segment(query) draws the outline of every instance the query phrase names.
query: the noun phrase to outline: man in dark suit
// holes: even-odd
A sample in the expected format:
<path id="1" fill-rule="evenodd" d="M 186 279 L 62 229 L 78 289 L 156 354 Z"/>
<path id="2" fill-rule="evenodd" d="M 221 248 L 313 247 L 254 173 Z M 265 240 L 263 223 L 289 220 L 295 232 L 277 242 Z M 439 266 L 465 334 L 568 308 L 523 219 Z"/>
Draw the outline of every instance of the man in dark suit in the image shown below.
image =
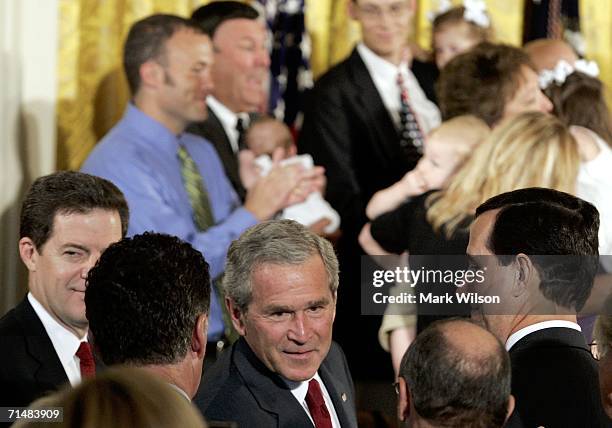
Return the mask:
<path id="1" fill-rule="evenodd" d="M 125 364 L 141 368 L 163 379 L 188 400 L 194 396 L 200 383 L 207 340 L 208 316 L 211 296 L 209 267 L 202 254 L 187 243 L 174 236 L 154 233 L 144 233 L 113 244 L 106 250 L 88 276 L 85 297 L 90 330 L 97 351 L 106 365 Z"/>
<path id="2" fill-rule="evenodd" d="M 224 166 L 227 175 L 240 198 L 244 201 L 246 192 L 240 178 L 238 153 L 242 145 L 241 136 L 250 123 L 250 113 L 259 112 L 266 100 L 266 83 L 269 75 L 270 59 L 267 47 L 267 36 L 265 22 L 259 18 L 259 13 L 249 5 L 235 1 L 218 1 L 198 8 L 192 15 L 192 19 L 199 23 L 203 30 L 211 39 L 214 47 L 215 59 L 212 69 L 214 88 L 207 99 L 208 117 L 205 121 L 190 125 L 188 131 L 206 138 L 214 145 Z"/>
<path id="3" fill-rule="evenodd" d="M 506 344 L 512 362 L 512 393 L 516 400 L 516 411 L 525 426 L 587 426 L 591 427 L 610 426 L 610 422 L 604 412 L 599 397 L 597 366 L 576 320 L 576 314 L 584 305 L 590 294 L 598 265 L 598 240 L 599 214 L 593 205 L 571 195 L 551 189 L 529 188 L 506 193 L 493 197 L 477 208 L 475 220 L 471 228 L 467 253 L 486 274 L 484 282 L 476 286 L 474 291 L 499 300 L 497 304 L 482 304 L 474 306 L 474 317 L 483 321 L 487 328 Z"/>
<path id="4" fill-rule="evenodd" d="M 128 208 L 122 193 L 109 181 L 83 173 L 73 172 L 59 172 L 36 179 L 24 199 L 21 212 L 19 250 L 21 258 L 28 270 L 28 295 L 20 304 L 6 314 L 0 322 L 0 406 L 26 406 L 33 400 L 67 382 L 77 385 L 83 376 L 91 375 L 95 368 L 90 347 L 87 341 L 88 322 L 85 316 L 85 278 L 105 248 L 126 234 L 128 219 Z"/>
<path id="5" fill-rule="evenodd" d="M 379 322 L 373 317 L 359 318 L 360 296 L 352 287 L 359 282 L 359 260 L 363 253 L 357 241 L 358 234 L 367 220 L 365 212 L 366 204 L 375 192 L 396 182 L 415 166 L 421 155 L 421 140 L 409 136 L 403 137 L 402 91 L 397 81 L 399 74 L 402 78 L 408 104 L 415 117 L 422 137 L 440 123 L 438 108 L 426 98 L 417 80 L 408 66 L 406 41 L 408 37 L 415 8 L 414 0 L 352 0 L 349 4 L 349 15 L 360 24 L 363 38 L 347 59 L 331 69 L 317 81 L 306 104 L 303 124 L 298 143 L 298 151 L 312 155 L 316 164 L 325 167 L 327 179 L 326 198 L 341 217 L 342 236 L 338 245 L 342 276 L 341 282 L 348 285 L 340 290 L 344 305 L 339 310 L 338 338 L 346 349 L 352 367 L 359 377 L 374 375 L 384 364 L 365 365 L 358 359 L 350 360 L 351 355 L 355 355 L 364 342 L 356 343 L 349 332 L 358 320 L 366 338 L 372 337 L 371 350 L 382 358 L 386 358 L 375 342 Z"/>
<path id="6" fill-rule="evenodd" d="M 240 426 L 297 428 L 350 427 L 357 427 L 352 379 L 342 351 L 331 339 L 336 305 L 336 293 L 338 285 L 338 264 L 331 243 L 291 220 L 278 220 L 260 224 L 251 228 L 230 246 L 223 285 L 227 304 L 234 326 L 242 337 L 207 371 L 197 395 L 194 401 L 208 420 L 236 421 Z"/>

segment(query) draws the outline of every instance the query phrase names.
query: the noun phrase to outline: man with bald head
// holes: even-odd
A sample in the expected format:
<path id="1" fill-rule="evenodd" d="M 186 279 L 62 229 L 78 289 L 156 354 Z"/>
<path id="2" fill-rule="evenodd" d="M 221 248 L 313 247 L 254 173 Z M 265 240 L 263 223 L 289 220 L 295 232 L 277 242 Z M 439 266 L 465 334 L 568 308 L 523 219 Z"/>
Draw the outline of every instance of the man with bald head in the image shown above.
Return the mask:
<path id="1" fill-rule="evenodd" d="M 525 44 L 523 49 L 529 56 L 536 69 L 537 73 L 543 70 L 553 70 L 560 60 L 566 60 L 570 65 L 580 58 L 573 49 L 567 42 L 557 39 L 536 39 Z"/>
<path id="2" fill-rule="evenodd" d="M 398 409 L 399 417 L 407 427 L 463 426 L 478 427 L 502 427 L 514 408 L 514 399 L 510 393 L 511 385 L 511 373 L 509 357 L 501 342 L 492 334 L 469 320 L 461 319 L 445 319 L 432 324 L 419 335 L 409 348 L 403 358 L 398 379 L 399 399 Z"/>

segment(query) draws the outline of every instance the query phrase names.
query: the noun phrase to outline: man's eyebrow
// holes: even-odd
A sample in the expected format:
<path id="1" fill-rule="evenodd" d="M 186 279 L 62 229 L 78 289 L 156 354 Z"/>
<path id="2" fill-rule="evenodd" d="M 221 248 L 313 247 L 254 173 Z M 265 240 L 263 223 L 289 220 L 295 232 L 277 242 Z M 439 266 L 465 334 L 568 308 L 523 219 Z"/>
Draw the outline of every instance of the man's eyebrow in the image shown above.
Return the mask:
<path id="1" fill-rule="evenodd" d="M 63 244 L 60 248 L 62 249 L 71 248 L 76 248 L 81 250 L 85 252 L 89 252 L 90 251 L 89 248 L 79 244 L 72 243 L 68 242 L 70 243 Z"/>

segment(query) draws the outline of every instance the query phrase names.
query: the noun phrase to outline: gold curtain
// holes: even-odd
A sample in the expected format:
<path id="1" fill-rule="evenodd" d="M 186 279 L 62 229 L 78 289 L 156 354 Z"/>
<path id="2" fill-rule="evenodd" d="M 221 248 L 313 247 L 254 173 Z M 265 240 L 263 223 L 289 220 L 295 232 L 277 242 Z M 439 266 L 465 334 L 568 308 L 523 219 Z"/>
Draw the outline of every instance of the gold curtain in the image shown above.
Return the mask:
<path id="1" fill-rule="evenodd" d="M 608 104 L 612 109 L 612 0 L 579 0 L 580 11 L 580 23 L 582 32 L 585 38 L 587 58 L 598 62 L 600 69 L 600 78 L 605 84 L 607 88 L 607 100 Z"/>
<path id="2" fill-rule="evenodd" d="M 98 140 L 112 127 L 121 116 L 128 98 L 128 91 L 121 65 L 121 57 L 123 41 L 132 23 L 152 13 L 171 13 L 188 17 L 193 9 L 211 0 L 60 0 L 60 38 L 58 68 L 58 95 L 57 160 L 59 169 L 77 169 Z M 360 37 L 359 27 L 346 15 L 347 3 L 352 0 L 306 0 L 306 23 L 312 42 L 311 65 L 315 78 L 348 55 L 354 44 Z M 612 0 L 580 0 L 580 13 L 589 57 L 598 61 L 602 72 L 601 77 L 610 89 L 612 85 Z M 487 0 L 497 40 L 519 45 L 521 40 L 524 0 Z M 414 38 L 423 48 L 430 48 L 431 25 L 427 17 L 428 12 L 437 9 L 438 0 L 417 0 Z M 456 5 L 461 0 L 453 0 Z"/>
<path id="3" fill-rule="evenodd" d="M 135 21 L 154 13 L 170 13 L 188 17 L 192 10 L 207 2 L 200 0 L 60 0 L 59 26 L 60 30 L 58 65 L 57 138 L 57 169 L 78 169 L 94 145 L 116 122 L 121 116 L 129 96 L 121 65 L 122 46 L 128 30 Z"/>

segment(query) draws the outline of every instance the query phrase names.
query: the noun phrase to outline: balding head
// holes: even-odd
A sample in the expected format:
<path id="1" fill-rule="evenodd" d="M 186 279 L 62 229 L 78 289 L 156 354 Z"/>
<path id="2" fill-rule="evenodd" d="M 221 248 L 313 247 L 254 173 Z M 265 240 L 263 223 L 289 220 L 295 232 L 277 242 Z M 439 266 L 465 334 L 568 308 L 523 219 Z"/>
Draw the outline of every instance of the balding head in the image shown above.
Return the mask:
<path id="1" fill-rule="evenodd" d="M 537 71 L 539 72 L 546 69 L 550 70 L 554 69 L 557 64 L 560 60 L 564 60 L 571 64 L 580 59 L 571 46 L 567 43 L 561 40 L 553 39 L 538 39 L 527 43 L 523 48 L 524 50 L 529 56 Z"/>
<path id="2" fill-rule="evenodd" d="M 400 369 L 400 418 L 409 420 L 409 424 L 418 425 L 417 421 L 423 421 L 435 427 L 444 423 L 454 426 L 485 427 L 502 427 L 513 408 L 513 401 L 510 394 L 510 363 L 508 355 L 501 342 L 489 332 L 470 321 L 461 319 L 449 319 L 433 323 L 417 337 L 404 356 Z"/>

